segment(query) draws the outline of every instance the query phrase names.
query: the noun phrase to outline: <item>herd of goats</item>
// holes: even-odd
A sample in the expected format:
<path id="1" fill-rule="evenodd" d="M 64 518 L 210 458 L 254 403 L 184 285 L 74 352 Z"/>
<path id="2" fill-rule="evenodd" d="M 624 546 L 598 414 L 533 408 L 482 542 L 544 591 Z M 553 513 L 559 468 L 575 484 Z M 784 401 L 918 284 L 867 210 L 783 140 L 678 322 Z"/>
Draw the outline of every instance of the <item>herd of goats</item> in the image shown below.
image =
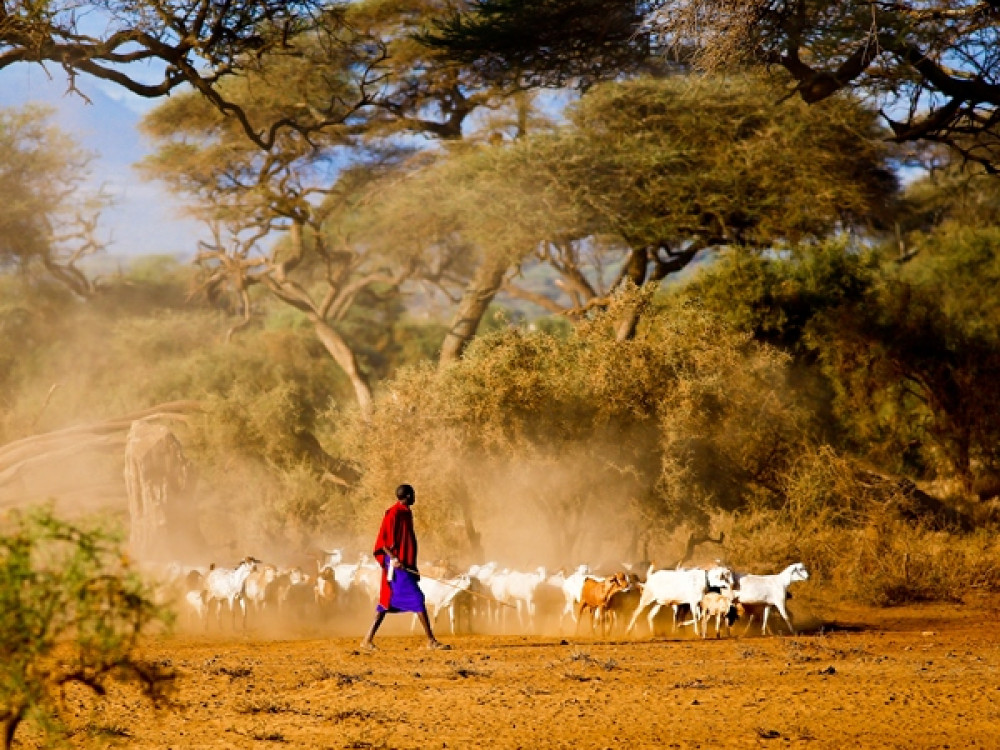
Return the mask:
<path id="1" fill-rule="evenodd" d="M 690 626 L 704 638 L 714 620 L 716 638 L 742 618 L 746 621 L 745 635 L 759 616 L 761 634 L 767 634 L 771 609 L 776 610 L 791 633 L 796 633 L 786 604 L 791 583 L 809 579 L 803 563 L 796 563 L 773 575 L 742 574 L 722 565 L 706 568 L 622 570 L 601 576 L 584 564 L 570 573 L 503 569 L 492 561 L 460 572 L 441 564 L 423 568 L 419 582 L 432 623 L 446 613 L 451 633 L 578 633 L 589 626 L 590 634 L 632 634 L 644 612 L 650 635 L 659 633 L 657 615 L 671 613 L 671 632 Z M 337 549 L 317 559 L 315 569 L 284 568 L 247 557 L 234 567 L 193 568 L 172 563 L 156 572 L 162 597 L 177 604 L 185 626 L 204 630 L 247 627 L 247 621 L 305 627 L 327 627 L 336 622 L 355 624 L 372 616 L 380 591 L 381 569 L 369 555 L 350 564 Z M 223 612 L 229 613 L 231 625 L 224 625 Z"/>

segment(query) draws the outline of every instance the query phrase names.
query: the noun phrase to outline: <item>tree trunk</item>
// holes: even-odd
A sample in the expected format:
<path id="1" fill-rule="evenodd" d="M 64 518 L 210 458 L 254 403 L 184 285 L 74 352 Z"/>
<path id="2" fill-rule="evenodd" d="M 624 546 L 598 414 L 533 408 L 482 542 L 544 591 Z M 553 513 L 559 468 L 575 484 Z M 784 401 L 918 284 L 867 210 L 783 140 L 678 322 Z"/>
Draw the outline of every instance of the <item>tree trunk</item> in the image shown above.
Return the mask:
<path id="1" fill-rule="evenodd" d="M 470 500 L 470 493 L 467 482 L 462 477 L 456 481 L 451 498 L 452 502 L 460 508 L 466 536 L 469 546 L 469 557 L 474 564 L 481 564 L 486 563 L 485 552 L 482 546 L 481 535 L 476 529 L 473 519 L 472 506 Z"/>
<path id="2" fill-rule="evenodd" d="M 476 333 L 483 317 L 502 285 L 508 266 L 506 262 L 496 259 L 486 259 L 478 268 L 467 286 L 442 346 L 439 362 L 442 366 L 458 360 Z"/>
<path id="3" fill-rule="evenodd" d="M 622 315 L 615 325 L 615 334 L 617 342 L 629 341 L 635 337 L 636 332 L 640 318 L 640 309 L 637 304 L 629 307 Z"/>
<path id="4" fill-rule="evenodd" d="M 674 567 L 679 567 L 693 558 L 695 547 L 708 543 L 720 545 L 724 544 L 724 532 L 720 532 L 717 538 L 713 538 L 706 530 L 697 530 L 690 533 L 681 556 Z"/>
<path id="5" fill-rule="evenodd" d="M 348 377 L 353 387 L 358 405 L 362 414 L 366 416 L 370 415 L 373 401 L 371 387 L 366 376 L 362 371 L 356 356 L 350 347 L 340 334 L 325 320 L 316 315 L 310 315 L 310 319 L 321 342 L 337 364 Z"/>
<path id="6" fill-rule="evenodd" d="M 131 427 L 126 444 L 124 473 L 128 497 L 130 520 L 130 551 L 137 557 L 147 560 L 165 560 L 183 558 L 188 554 L 205 548 L 206 544 L 199 530 L 193 506 L 194 470 L 184 455 L 180 442 L 166 426 L 136 420 Z"/>
<path id="7" fill-rule="evenodd" d="M 3 746 L 4 750 L 10 750 L 13 746 L 16 731 L 22 720 L 24 715 L 23 709 L 8 714 L 4 723 L 3 732 Z"/>

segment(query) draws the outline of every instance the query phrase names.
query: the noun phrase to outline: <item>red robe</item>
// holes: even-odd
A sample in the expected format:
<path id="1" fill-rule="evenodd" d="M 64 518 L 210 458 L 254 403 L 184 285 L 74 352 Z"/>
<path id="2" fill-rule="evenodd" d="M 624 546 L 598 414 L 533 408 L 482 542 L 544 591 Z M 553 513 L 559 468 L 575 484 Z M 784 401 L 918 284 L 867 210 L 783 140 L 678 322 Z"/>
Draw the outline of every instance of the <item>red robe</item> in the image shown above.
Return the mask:
<path id="1" fill-rule="evenodd" d="M 382 574 L 380 594 L 380 604 L 388 610 L 390 598 L 390 589 L 387 577 L 387 567 L 389 563 L 383 551 L 387 549 L 399 560 L 402 566 L 412 571 L 416 571 L 417 549 L 417 542 L 413 526 L 413 518 L 411 508 L 402 502 L 397 502 L 387 510 L 380 527 L 374 547 L 374 555 L 379 561 L 382 568 Z"/>

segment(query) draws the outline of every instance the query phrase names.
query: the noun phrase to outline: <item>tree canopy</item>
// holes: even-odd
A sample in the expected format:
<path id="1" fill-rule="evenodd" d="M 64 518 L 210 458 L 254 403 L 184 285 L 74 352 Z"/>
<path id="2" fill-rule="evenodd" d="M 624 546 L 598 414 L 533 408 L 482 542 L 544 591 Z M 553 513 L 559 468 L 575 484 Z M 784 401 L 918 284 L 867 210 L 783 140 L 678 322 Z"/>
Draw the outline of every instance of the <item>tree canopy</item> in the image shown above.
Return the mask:
<path id="1" fill-rule="evenodd" d="M 864 90 L 882 99 L 884 114 L 898 140 L 941 141 L 995 172 L 1000 166 L 1000 4 L 994 0 L 943 0 L 891 3 L 812 1 L 776 4 L 757 0 L 736 3 L 732 0 L 665 1 L 652 21 L 671 43 L 697 47 L 698 60 L 713 68 L 747 61 L 780 66 L 795 79 L 795 91 L 807 102 L 817 102 L 845 88 Z"/>
<path id="2" fill-rule="evenodd" d="M 381 399 L 370 420 L 355 434 L 366 450 L 355 449 L 368 496 L 385 497 L 400 475 L 425 488 L 424 512 L 437 519 L 435 543 L 445 548 L 469 548 L 469 519 L 527 537 L 536 517 L 557 546 L 545 550 L 544 559 L 565 560 L 588 535 L 619 536 L 619 550 L 626 539 L 662 532 L 685 520 L 705 528 L 710 509 L 743 507 L 757 492 L 776 501 L 774 477 L 803 446 L 798 409 L 781 398 L 785 359 L 775 349 L 751 345 L 746 335 L 722 323 L 716 316 L 693 307 L 663 308 L 642 323 L 633 341 L 617 342 L 614 323 L 621 311 L 602 313 L 567 336 L 510 329 L 477 339 L 455 365 L 441 369 L 422 367 L 404 371 L 392 384 L 390 398 Z M 518 518 L 516 529 L 501 519 Z M 623 298 L 617 304 L 635 304 Z"/>
<path id="3" fill-rule="evenodd" d="M 656 2 L 608 2 L 604 0 L 474 0 L 443 18 L 432 21 L 431 28 L 415 37 L 426 45 L 470 66 L 482 79 L 512 86 L 575 86 L 585 88 L 596 82 L 639 71 L 650 62 L 651 36 L 644 20 Z"/>
<path id="4" fill-rule="evenodd" d="M 21 109 L 0 110 L 0 199 L 5 207 L 0 217 L 0 267 L 11 268 L 30 276 L 40 271 L 51 275 L 77 294 L 88 295 L 93 291 L 92 283 L 78 266 L 80 260 L 101 248 L 96 229 L 101 210 L 110 200 L 98 190 L 88 186 L 90 155 L 81 149 L 71 136 L 49 123 L 50 113 L 44 108 L 29 105 Z"/>
<path id="5" fill-rule="evenodd" d="M 728 245 L 761 247 L 822 236 L 838 228 L 883 222 L 891 211 L 895 184 L 885 148 L 877 142 L 876 114 L 848 98 L 837 98 L 816 109 L 791 101 L 774 107 L 775 88 L 760 78 L 692 79 L 647 79 L 597 86 L 568 111 L 568 123 L 550 133 L 540 132 L 502 148 L 474 147 L 452 149 L 428 167 L 425 160 L 408 177 L 375 184 L 380 196 L 361 213 L 362 235 L 371 243 L 418 248 L 461 241 L 509 269 L 537 255 L 557 268 L 571 294 L 562 309 L 580 308 L 602 299 L 617 282 L 595 278 L 596 265 L 582 256 L 603 246 L 603 266 L 638 285 L 659 280 L 685 267 L 705 248 Z"/>
<path id="6" fill-rule="evenodd" d="M 246 106 L 228 94 L 222 84 L 228 80 L 302 54 L 296 40 L 309 37 L 329 50 L 353 46 L 352 32 L 343 21 L 344 5 L 323 0 L 237 0 L 101 0 L 89 3 L 70 3 L 48 0 L 41 2 L 6 4 L 0 14 L 0 68 L 20 62 L 60 65 L 69 78 L 70 89 L 82 94 L 77 78 L 81 74 L 102 79 L 145 98 L 158 98 L 187 85 L 223 114 L 234 117 L 247 137 L 264 149 L 272 148 L 280 132 L 291 129 L 309 133 L 340 122 L 345 103 L 334 94 L 301 114 L 269 121 L 254 117 Z M 384 54 L 375 42 L 365 49 L 366 59 L 357 61 L 359 77 L 374 86 L 368 67 Z M 368 101 L 362 90 L 347 108 L 355 109 Z"/>
<path id="7" fill-rule="evenodd" d="M 458 13 L 436 34 L 424 35 L 425 42 L 497 76 L 510 75 L 563 82 L 588 65 L 606 70 L 590 76 L 608 78 L 629 67 L 610 58 L 620 29 L 634 28 L 627 47 L 711 70 L 735 70 L 749 64 L 781 67 L 793 80 L 790 90 L 812 104 L 842 90 L 856 90 L 879 100 L 897 141 L 939 141 L 995 172 L 1000 166 L 1000 5 L 994 0 L 875 3 L 821 0 L 775 3 L 759 0 L 659 0 L 649 3 L 552 3 L 547 0 L 483 0 Z"/>

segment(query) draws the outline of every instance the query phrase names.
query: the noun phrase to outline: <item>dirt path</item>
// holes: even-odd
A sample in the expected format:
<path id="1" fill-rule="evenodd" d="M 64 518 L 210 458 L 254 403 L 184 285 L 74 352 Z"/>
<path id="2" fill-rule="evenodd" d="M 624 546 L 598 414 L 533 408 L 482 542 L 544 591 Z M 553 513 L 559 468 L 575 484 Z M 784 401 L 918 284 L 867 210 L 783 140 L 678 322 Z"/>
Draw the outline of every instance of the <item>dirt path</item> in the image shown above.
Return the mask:
<path id="1" fill-rule="evenodd" d="M 991 598 L 960 605 L 929 605 L 886 610 L 827 608 L 824 627 L 796 637 L 751 637 L 716 640 L 603 640 L 584 638 L 462 636 L 447 639 L 455 650 L 429 653 L 418 637 L 385 634 L 375 654 L 358 653 L 356 638 L 284 640 L 244 638 L 173 637 L 152 641 L 147 654 L 175 668 L 180 674 L 172 708 L 155 711 L 127 687 L 118 688 L 100 705 L 81 695 L 71 697 L 75 746 L 165 748 L 633 748 L 674 747 L 943 748 L 1000 747 L 1000 599 Z M 27 734 L 18 747 L 31 747 Z"/>

